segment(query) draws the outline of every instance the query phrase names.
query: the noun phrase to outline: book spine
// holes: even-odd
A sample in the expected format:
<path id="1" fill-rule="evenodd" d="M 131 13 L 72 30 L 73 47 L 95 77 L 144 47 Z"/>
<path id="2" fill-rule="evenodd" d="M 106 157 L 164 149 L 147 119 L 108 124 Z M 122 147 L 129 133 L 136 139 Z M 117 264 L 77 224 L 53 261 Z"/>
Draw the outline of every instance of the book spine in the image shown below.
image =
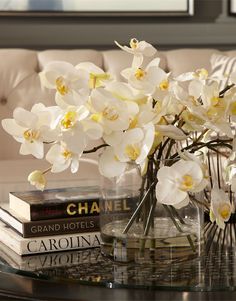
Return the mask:
<path id="1" fill-rule="evenodd" d="M 64 218 L 68 218 L 86 216 L 98 216 L 100 211 L 99 206 L 99 199 L 94 199 L 90 200 L 75 200 L 67 202 L 53 202 L 34 204 L 30 206 L 30 212 L 32 221 L 47 219 Z"/>
<path id="2" fill-rule="evenodd" d="M 101 201 L 100 203 L 99 199 L 87 200 L 76 200 L 68 202 L 57 202 L 43 203 L 35 204 L 30 206 L 31 216 L 32 221 L 47 219 L 63 218 L 67 218 L 87 216 L 98 216 L 101 210 L 104 212 L 111 211 L 117 213 L 117 214 L 126 212 L 127 213 L 133 210 L 134 206 L 138 202 L 139 198 L 136 196 L 133 197 L 126 197 L 114 199 L 109 200 L 109 199 Z"/>
<path id="3" fill-rule="evenodd" d="M 34 221 L 27 223 L 23 223 L 23 231 L 22 236 L 25 238 L 45 236 L 60 235 L 64 234 L 81 233 L 94 232 L 100 230 L 99 221 L 99 216 L 89 216 L 87 217 L 82 217 L 67 219 L 54 219 L 38 221 Z"/>
<path id="4" fill-rule="evenodd" d="M 21 255 L 37 254 L 42 253 L 62 251 L 92 248 L 100 246 L 101 240 L 100 236 L 100 232 L 93 232 L 77 234 L 48 236 L 44 237 L 34 238 L 23 238 L 18 235 L 10 228 L 5 226 L 1 230 L 1 242 L 18 254 Z"/>
<path id="5" fill-rule="evenodd" d="M 73 235 L 57 236 L 51 237 L 26 239 L 26 241 L 22 241 L 21 244 L 20 251 L 21 255 L 43 253 L 61 251 L 80 249 L 92 248 L 100 246 L 101 241 L 100 240 L 100 232 L 92 232 L 90 233 L 85 233 Z"/>

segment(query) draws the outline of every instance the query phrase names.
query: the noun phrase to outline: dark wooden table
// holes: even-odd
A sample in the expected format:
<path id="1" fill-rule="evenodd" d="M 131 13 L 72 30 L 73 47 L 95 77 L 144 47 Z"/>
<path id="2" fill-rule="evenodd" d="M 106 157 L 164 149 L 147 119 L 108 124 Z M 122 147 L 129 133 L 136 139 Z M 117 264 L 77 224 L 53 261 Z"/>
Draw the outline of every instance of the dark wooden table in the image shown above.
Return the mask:
<path id="1" fill-rule="evenodd" d="M 215 235 L 206 242 L 206 252 L 203 252 L 202 256 L 192 260 L 169 265 L 157 263 L 153 265 L 140 265 L 121 263 L 117 263 L 102 255 L 99 248 L 83 250 L 76 250 L 72 252 L 56 252 L 49 256 L 56 256 L 58 264 L 50 264 L 46 266 L 39 266 L 40 261 L 36 260 L 36 265 L 26 265 L 30 257 L 11 257 L 8 262 L 9 252 L 0 253 L 0 300 L 18 300 L 87 301 L 155 301 L 214 301 L 223 300 L 236 301 L 236 244 L 231 238 L 232 230 L 236 229 L 236 225 L 228 225 L 224 231 L 210 231 Z M 59 265 L 60 258 L 74 258 L 66 264 Z M 226 240 L 228 234 L 230 239 Z"/>
<path id="2" fill-rule="evenodd" d="M 236 300 L 236 291 L 206 292 L 193 292 L 163 291 L 155 290 L 123 288 L 115 289 L 111 289 L 103 287 L 78 284 L 79 283 L 53 281 L 34 279 L 29 277 L 1 272 L 0 275 L 0 300 L 41 300 L 64 301 L 68 300 L 73 301 L 122 301 L 131 301 L 135 300 L 152 301 L 156 300 L 165 301 L 173 300 L 176 301 L 196 301 L 205 300 L 209 301 L 214 300 L 214 301 L 223 300 Z"/>

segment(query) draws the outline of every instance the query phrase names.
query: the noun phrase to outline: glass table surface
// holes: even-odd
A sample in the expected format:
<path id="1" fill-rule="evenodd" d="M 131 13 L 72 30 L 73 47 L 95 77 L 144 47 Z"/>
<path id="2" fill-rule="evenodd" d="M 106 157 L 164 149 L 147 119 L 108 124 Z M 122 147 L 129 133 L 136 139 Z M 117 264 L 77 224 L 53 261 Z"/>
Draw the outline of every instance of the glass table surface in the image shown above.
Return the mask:
<path id="1" fill-rule="evenodd" d="M 132 263 L 117 263 L 102 255 L 99 248 L 49 253 L 27 256 L 20 256 L 10 251 L 4 245 L 0 245 L 0 271 L 4 273 L 15 274 L 30 278 L 61 283 L 74 283 L 112 288 L 120 288 L 168 290 L 196 292 L 228 291 L 234 291 L 236 288 L 236 248 L 235 244 L 236 232 L 236 224 L 226 224 L 225 230 L 221 230 L 213 224 L 210 223 L 205 226 L 206 239 L 205 244 L 205 250 L 200 258 L 193 259 L 193 260 L 165 265 L 160 262 L 154 264 L 140 265 Z"/>

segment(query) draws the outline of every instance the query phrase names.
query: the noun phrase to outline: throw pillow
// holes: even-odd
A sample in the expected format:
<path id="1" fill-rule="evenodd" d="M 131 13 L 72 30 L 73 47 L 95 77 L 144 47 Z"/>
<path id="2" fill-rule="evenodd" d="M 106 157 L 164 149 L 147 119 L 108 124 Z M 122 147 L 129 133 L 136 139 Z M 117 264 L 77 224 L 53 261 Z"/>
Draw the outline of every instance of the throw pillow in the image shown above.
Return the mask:
<path id="1" fill-rule="evenodd" d="M 234 71 L 236 71 L 236 57 L 229 57 L 224 55 L 214 54 L 213 54 L 210 59 L 211 65 L 211 72 L 210 76 L 215 79 L 219 81 L 220 89 L 221 90 L 223 90 L 229 83 L 230 85 L 229 80 L 230 74 Z"/>

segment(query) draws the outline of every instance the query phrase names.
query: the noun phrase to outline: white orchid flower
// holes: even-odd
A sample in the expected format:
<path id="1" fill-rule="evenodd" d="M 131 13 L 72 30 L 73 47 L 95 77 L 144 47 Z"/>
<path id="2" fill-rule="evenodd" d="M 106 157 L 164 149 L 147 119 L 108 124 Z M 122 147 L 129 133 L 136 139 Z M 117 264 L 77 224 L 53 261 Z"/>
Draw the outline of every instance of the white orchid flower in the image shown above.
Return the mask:
<path id="1" fill-rule="evenodd" d="M 75 67 L 78 71 L 83 70 L 89 73 L 89 82 L 88 84 L 90 89 L 94 89 L 106 85 L 106 83 L 112 80 L 112 78 L 110 74 L 106 73 L 100 68 L 94 64 L 90 62 L 82 62 L 75 66 Z"/>
<path id="2" fill-rule="evenodd" d="M 88 117 L 89 113 L 88 109 L 84 106 L 74 107 L 76 106 L 70 106 L 65 110 L 61 110 L 54 122 L 54 127 L 59 128 L 61 133 L 60 136 L 60 140 L 64 142 L 72 152 L 78 153 L 82 153 L 85 148 L 87 144 L 87 139 L 85 131 L 83 127 L 82 122 L 84 120 Z"/>
<path id="3" fill-rule="evenodd" d="M 226 228 L 225 227 L 225 224 L 229 219 L 233 211 L 233 207 L 229 200 L 229 198 L 227 194 L 223 190 L 218 188 L 219 187 L 213 187 L 212 191 L 211 192 L 211 201 L 210 214 L 210 218 L 211 222 L 212 222 L 216 221 L 217 225 L 222 229 Z"/>
<path id="4" fill-rule="evenodd" d="M 204 112 L 199 111 L 200 115 L 206 120 L 205 125 L 205 127 L 209 128 L 217 132 L 221 131 L 221 132 L 225 134 L 229 137 L 233 137 L 232 131 L 230 125 L 230 124 L 227 119 L 228 103 L 227 105 L 226 101 L 224 97 L 219 97 L 219 87 L 218 83 L 214 82 L 214 83 L 210 85 L 206 85 L 203 87 L 203 91 L 202 98 L 203 104 L 202 109 L 203 107 Z M 198 110 L 195 111 L 198 112 Z"/>
<path id="5" fill-rule="evenodd" d="M 209 110 L 209 114 L 224 114 L 226 105 L 223 97 L 219 97 L 220 90 L 219 88 L 219 84 L 216 82 L 211 83 L 213 84 L 207 85 L 203 85 L 202 91 L 202 95 L 201 95 L 203 103 L 203 106 Z M 213 110 L 213 112 L 210 111 L 211 110 Z M 214 112 L 217 111 L 216 113 Z"/>
<path id="6" fill-rule="evenodd" d="M 123 82 L 115 81 L 113 81 L 106 84 L 106 90 L 110 92 L 111 92 L 114 97 L 124 101 L 132 101 L 137 103 L 138 104 L 142 103 L 146 103 L 148 99 L 148 97 L 144 94 L 137 90 L 133 88 L 128 84 Z"/>
<path id="7" fill-rule="evenodd" d="M 165 70 L 159 69 L 158 71 L 158 75 L 156 78 L 156 85 L 155 90 L 152 95 L 154 99 L 160 100 L 163 99 L 168 96 L 170 97 L 170 94 L 173 98 L 174 94 L 174 91 L 175 87 L 178 83 L 172 79 L 171 78 L 171 74 L 164 71 Z"/>
<path id="8" fill-rule="evenodd" d="M 105 149 L 99 161 L 99 169 L 102 175 L 108 177 L 112 177 L 120 175 L 125 169 L 128 162 L 133 162 L 137 164 L 142 165 L 145 161 L 150 151 L 153 144 L 155 132 L 154 131 L 154 127 L 151 122 L 142 128 L 137 128 L 129 130 L 125 132 L 115 132 L 112 134 L 104 137 L 105 141 L 112 146 Z"/>
<path id="9" fill-rule="evenodd" d="M 154 56 L 157 51 L 153 46 L 145 41 L 140 41 L 135 38 L 132 38 L 130 41 L 129 45 L 130 47 L 121 45 L 116 41 L 115 40 L 115 44 L 124 51 L 134 55 L 133 61 L 132 65 L 137 65 L 138 62 L 140 65 L 143 61 L 143 57 L 150 57 Z"/>
<path id="10" fill-rule="evenodd" d="M 127 166 L 127 164 L 126 162 L 122 162 L 117 159 L 113 149 L 114 148 L 109 146 L 104 150 L 99 159 L 99 170 L 100 174 L 106 177 L 115 177 L 121 175 L 125 170 Z"/>
<path id="11" fill-rule="evenodd" d="M 58 135 L 58 131 L 50 129 L 50 125 L 52 121 L 52 116 L 50 112 L 43 104 L 39 103 L 34 105 L 30 112 L 22 108 L 16 108 L 13 113 L 13 119 L 6 119 L 2 120 L 2 125 L 5 131 L 11 135 L 12 135 L 15 140 L 21 143 L 20 154 L 25 155 L 31 154 L 37 158 L 42 159 L 44 155 L 44 142 L 52 142 L 57 139 Z"/>
<path id="12" fill-rule="evenodd" d="M 231 185 L 231 189 L 235 194 L 236 190 L 236 137 L 234 136 L 232 143 L 232 150 L 229 155 L 229 157 L 222 162 L 223 167 L 223 171 L 222 174 L 226 184 L 229 185 Z"/>
<path id="13" fill-rule="evenodd" d="M 91 96 L 91 100 L 92 110 L 93 114 L 91 115 L 91 119 L 101 124 L 106 134 L 110 133 L 113 131 L 119 131 L 128 129 L 131 121 L 136 114 L 138 113 L 139 109 L 138 105 L 134 102 L 130 101 L 123 101 L 119 99 L 114 97 L 112 93 L 102 88 L 97 89 L 92 91 Z"/>
<path id="14" fill-rule="evenodd" d="M 199 151 L 193 154 L 194 153 L 189 153 L 189 152 L 185 150 L 183 151 L 178 151 L 180 158 L 186 161 L 191 161 L 195 162 L 199 165 L 201 169 L 203 174 L 203 178 L 201 183 L 199 185 L 199 189 L 202 190 L 207 186 L 209 182 L 209 175 L 207 163 L 205 162 L 205 158 L 206 154 L 202 151 Z M 202 186 L 202 189 L 201 188 Z"/>
<path id="15" fill-rule="evenodd" d="M 49 89 L 55 89 L 56 91 L 55 100 L 58 105 L 64 108 L 67 105 L 80 105 L 84 103 L 88 98 L 89 89 L 88 85 L 89 81 L 89 73 L 86 71 L 81 69 L 79 70 L 75 68 L 72 64 L 65 62 L 56 61 L 48 64 L 43 71 L 39 73 L 41 84 L 45 87 Z"/>
<path id="16" fill-rule="evenodd" d="M 137 117 L 137 123 L 140 127 L 141 126 L 150 122 L 154 124 L 156 124 L 160 122 L 161 118 L 167 114 L 169 110 L 169 106 L 171 105 L 169 97 L 166 97 L 162 100 L 158 100 L 154 102 L 152 97 L 150 97 L 146 102 L 146 103 L 140 105 L 139 108 L 139 113 Z"/>
<path id="17" fill-rule="evenodd" d="M 195 99 L 184 98 L 180 98 L 182 94 L 183 97 L 185 93 L 179 93 L 178 98 L 182 105 L 186 107 L 190 113 L 191 113 L 189 117 L 196 120 L 192 123 L 193 126 L 198 124 L 201 128 L 202 127 L 212 130 L 217 133 L 220 132 L 226 135 L 231 138 L 233 137 L 232 130 L 229 123 L 227 118 L 228 116 L 228 109 L 229 105 L 224 97 L 219 97 L 219 85 L 215 82 L 210 85 L 203 85 L 202 87 L 201 96 L 202 100 L 202 104 Z"/>
<path id="18" fill-rule="evenodd" d="M 126 79 L 127 79 L 128 83 L 134 88 L 141 91 L 146 94 L 153 94 L 155 91 L 157 86 L 163 91 L 167 90 L 169 86 L 168 78 L 168 74 L 160 68 L 159 67 L 160 58 L 156 58 L 150 62 L 144 69 L 141 64 L 134 65 L 130 68 L 124 69 L 121 73 L 122 76 Z"/>
<path id="19" fill-rule="evenodd" d="M 167 166 L 161 167 L 157 174 L 158 182 L 156 186 L 156 193 L 157 201 L 162 204 L 171 205 L 178 209 L 185 206 L 189 203 L 189 198 L 188 193 L 201 191 L 203 188 L 202 184 L 203 178 L 203 173 L 201 168 L 197 162 L 191 161 L 180 160 L 169 167 Z"/>
<path id="20" fill-rule="evenodd" d="M 173 125 L 155 125 L 155 129 L 159 132 L 164 136 L 177 140 L 185 140 L 187 137 L 182 130 L 177 127 Z"/>
<path id="21" fill-rule="evenodd" d="M 86 107 L 82 105 L 83 106 L 68 106 L 66 110 L 57 110 L 57 114 L 53 124 L 54 128 L 60 129 L 60 140 L 66 143 L 70 150 L 76 153 L 82 153 L 88 144 L 89 140 L 100 139 L 103 133 L 103 129 L 101 125 L 94 121 L 90 120 L 89 116 L 90 112 Z"/>
<path id="22" fill-rule="evenodd" d="M 201 68 L 192 72 L 188 72 L 181 74 L 174 79 L 181 82 L 193 80 L 196 80 L 203 81 L 205 84 L 205 82 L 208 78 L 209 74 L 207 70 L 205 68 Z"/>
<path id="23" fill-rule="evenodd" d="M 28 177 L 28 182 L 29 180 L 30 184 L 36 187 L 36 189 L 38 189 L 42 191 L 45 189 L 46 185 L 47 184 L 46 179 L 43 172 L 39 170 L 34 170 L 36 171 L 31 172 Z"/>
<path id="24" fill-rule="evenodd" d="M 200 131 L 204 129 L 205 120 L 203 119 L 191 112 L 187 109 L 186 109 L 181 113 L 181 117 L 184 121 L 183 129 L 189 131 Z"/>
<path id="25" fill-rule="evenodd" d="M 134 55 L 141 55 L 149 57 L 153 56 L 156 52 L 157 50 L 150 44 L 145 41 L 139 41 L 135 38 L 132 38 L 130 41 L 130 47 L 121 45 L 116 41 L 115 40 L 115 44 L 123 50 Z"/>
<path id="26" fill-rule="evenodd" d="M 236 122 L 236 87 L 234 87 L 225 93 L 224 98 L 227 105 L 227 115 L 229 115 L 231 120 L 234 122 Z"/>
<path id="27" fill-rule="evenodd" d="M 46 160 L 50 163 L 52 164 L 51 172 L 54 173 L 62 172 L 63 171 L 70 167 L 72 173 L 76 173 L 78 171 L 79 167 L 79 160 L 82 154 L 81 150 L 76 153 L 71 151 L 63 142 L 60 145 L 56 144 L 51 147 L 46 156 Z"/>

